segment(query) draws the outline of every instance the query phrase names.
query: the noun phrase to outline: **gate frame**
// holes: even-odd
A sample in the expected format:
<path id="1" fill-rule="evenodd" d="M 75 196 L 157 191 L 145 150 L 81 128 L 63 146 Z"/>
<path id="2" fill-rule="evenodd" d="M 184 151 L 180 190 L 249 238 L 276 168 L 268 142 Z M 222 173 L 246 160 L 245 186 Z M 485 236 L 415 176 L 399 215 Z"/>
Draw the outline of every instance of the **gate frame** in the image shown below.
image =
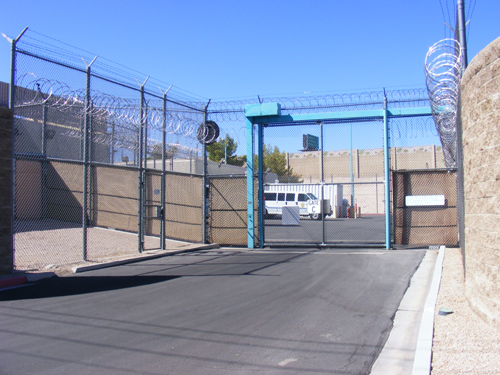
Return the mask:
<path id="1" fill-rule="evenodd" d="M 302 125 L 322 123 L 340 123 L 374 121 L 383 121 L 384 147 L 385 208 L 385 219 L 386 223 L 385 230 L 385 247 L 388 251 L 391 247 L 390 209 L 389 142 L 389 118 L 432 116 L 431 107 L 388 109 L 387 98 L 384 92 L 383 109 L 375 110 L 348 111 L 302 114 L 293 114 L 281 115 L 281 103 L 263 103 L 246 105 L 244 111 L 246 119 L 247 163 L 247 248 L 255 248 L 254 211 L 254 186 L 253 181 L 255 168 L 253 159 L 255 138 L 253 125 L 257 125 L 257 145 L 258 163 L 257 170 L 259 194 L 258 201 L 263 203 L 263 127 L 268 127 Z M 263 205 L 258 205 L 259 233 L 259 244 L 262 249 L 264 242 Z"/>

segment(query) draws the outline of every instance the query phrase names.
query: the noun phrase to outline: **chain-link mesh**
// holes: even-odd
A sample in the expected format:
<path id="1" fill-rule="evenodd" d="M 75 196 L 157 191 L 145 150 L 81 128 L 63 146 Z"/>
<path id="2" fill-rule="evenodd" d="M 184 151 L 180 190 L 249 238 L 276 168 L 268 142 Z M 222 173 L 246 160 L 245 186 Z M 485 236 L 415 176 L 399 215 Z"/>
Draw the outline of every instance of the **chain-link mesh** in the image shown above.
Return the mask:
<path id="1" fill-rule="evenodd" d="M 176 89 L 160 89 L 169 86 L 152 79 L 142 79 L 100 58 L 39 44 L 28 31 L 18 44 L 16 52 L 16 71 L 14 103 L 15 211 L 16 266 L 38 263 L 59 264 L 84 260 L 97 260 L 111 256 L 162 247 L 161 233 L 166 238 L 200 243 L 208 236 L 209 240 L 230 245 L 246 245 L 246 179 L 210 184 L 207 201 L 203 203 L 203 157 L 197 134 L 204 120 L 233 121 L 244 120 L 243 105 L 256 102 L 255 98 L 234 102 L 208 102 Z M 263 230 L 264 243 L 339 243 L 380 244 L 384 243 L 385 187 L 389 182 L 384 178 L 383 123 L 364 119 L 357 122 L 342 122 L 264 127 L 263 193 L 275 193 L 275 205 L 279 206 L 279 215 L 268 210 L 270 202 L 264 194 L 266 214 Z M 438 169 L 444 166 L 441 146 L 431 117 L 390 119 L 390 166 L 391 170 Z M 312 113 L 382 109 L 385 99 L 389 109 L 422 107 L 430 105 L 425 90 L 402 90 L 395 91 L 299 98 L 261 98 L 262 103 L 281 103 L 282 114 Z M 66 252 L 40 261 L 34 245 L 48 240 L 41 229 L 47 220 L 57 243 L 65 244 Z M 299 207 L 299 228 L 283 224 L 282 205 Z M 238 144 L 245 144 L 245 127 L 234 123 L 219 133 L 235 137 Z M 303 143 L 304 134 L 323 139 L 323 153 L 319 143 L 314 147 Z M 208 166 L 208 175 L 218 174 L 223 168 L 217 163 Z M 255 240 L 260 239 L 258 217 L 255 212 Z M 256 183 L 255 209 L 260 205 Z M 234 175 L 243 175 L 247 169 L 240 168 Z M 208 217 L 203 217 L 204 205 L 208 205 Z M 80 231 L 66 236 L 64 230 Z M 289 210 L 294 218 L 297 208 Z M 259 161 L 254 160 L 255 172 Z"/>
<path id="2" fill-rule="evenodd" d="M 425 246 L 443 244 L 455 247 L 457 243 L 456 176 L 455 170 L 446 170 L 445 157 L 439 134 L 431 117 L 416 117 L 412 118 L 392 119 L 390 123 L 390 142 L 391 146 L 390 163 L 393 181 L 391 185 L 393 198 L 392 202 L 393 212 L 393 241 L 396 246 Z M 444 194 L 444 205 L 434 206 L 425 201 Z M 405 196 L 415 197 L 422 200 L 419 206 L 407 206 Z"/>
<path id="3" fill-rule="evenodd" d="M 436 245 L 457 246 L 458 240 L 456 171 L 452 170 L 430 170 L 400 171 L 393 172 L 394 222 L 394 244 L 399 245 L 421 246 Z M 414 196 L 421 201 L 414 204 L 408 200 Z M 442 197 L 440 202 L 437 200 Z"/>
<path id="4" fill-rule="evenodd" d="M 81 182 L 82 168 L 81 164 L 24 159 L 18 158 L 15 163 L 15 195 L 14 228 L 14 263 L 17 268 L 44 267 L 53 264 L 62 264 L 79 262 L 82 258 L 82 210 L 81 201 L 82 193 Z"/>
<path id="5" fill-rule="evenodd" d="M 125 80 L 105 78 L 103 65 L 91 63 L 92 59 L 84 58 L 85 64 L 57 62 L 33 45 L 28 42 L 20 44 L 16 52 L 16 73 L 14 104 L 14 220 L 14 264 L 15 268 L 40 267 L 106 259 L 162 247 L 160 236 L 163 222 L 165 238 L 199 243 L 203 240 L 202 185 L 200 162 L 200 146 L 196 137 L 196 131 L 202 120 L 202 106 L 173 90 L 168 95 L 152 85 L 154 81 L 142 85 Z M 174 170 L 190 175 L 175 175 Z M 165 202 L 162 208 L 162 194 Z"/>
<path id="6" fill-rule="evenodd" d="M 333 123 L 292 126 L 265 127 L 264 136 L 264 170 L 268 171 L 264 188 L 266 199 L 265 242 L 270 243 L 357 244 L 382 244 L 385 240 L 384 231 L 385 225 L 384 186 L 383 123 L 379 121 L 364 122 Z M 285 223 L 282 213 L 283 207 L 288 211 L 290 207 L 298 207 L 300 221 L 294 225 L 289 225 Z M 312 140 L 312 146 L 307 144 L 307 139 Z"/>
<path id="7" fill-rule="evenodd" d="M 203 238 L 203 208 L 202 204 L 203 200 L 203 176 L 175 174 L 168 174 L 166 180 L 166 184 L 165 197 L 166 201 L 165 208 L 165 237 L 173 239 L 195 242 L 202 242 Z"/>
<path id="8" fill-rule="evenodd" d="M 246 190 L 247 182 L 245 177 L 210 177 L 209 200 L 209 241 L 215 243 L 234 246 L 246 246 L 248 233 L 247 226 L 247 199 Z M 255 205 L 254 219 L 255 233 L 255 239 L 259 238 L 258 206 Z M 257 181 L 255 181 L 254 191 L 255 195 L 254 201 L 258 202 L 258 195 Z M 257 239 L 256 243 L 257 247 L 259 243 Z"/>

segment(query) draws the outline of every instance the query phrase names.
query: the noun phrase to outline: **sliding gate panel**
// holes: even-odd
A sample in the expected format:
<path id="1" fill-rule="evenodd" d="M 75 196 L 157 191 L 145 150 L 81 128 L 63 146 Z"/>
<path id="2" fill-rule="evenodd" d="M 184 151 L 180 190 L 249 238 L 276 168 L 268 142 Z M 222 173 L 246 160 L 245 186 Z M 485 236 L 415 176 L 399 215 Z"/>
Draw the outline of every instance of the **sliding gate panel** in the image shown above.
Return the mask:
<path id="1" fill-rule="evenodd" d="M 368 245 L 383 246 L 386 240 L 385 193 L 383 137 L 383 123 L 378 121 L 314 124 L 289 124 L 281 126 L 264 126 L 263 135 L 263 194 L 265 203 L 264 220 L 264 244 L 269 245 L 277 244 L 348 245 Z M 290 213 L 295 216 L 295 220 L 289 220 Z"/>

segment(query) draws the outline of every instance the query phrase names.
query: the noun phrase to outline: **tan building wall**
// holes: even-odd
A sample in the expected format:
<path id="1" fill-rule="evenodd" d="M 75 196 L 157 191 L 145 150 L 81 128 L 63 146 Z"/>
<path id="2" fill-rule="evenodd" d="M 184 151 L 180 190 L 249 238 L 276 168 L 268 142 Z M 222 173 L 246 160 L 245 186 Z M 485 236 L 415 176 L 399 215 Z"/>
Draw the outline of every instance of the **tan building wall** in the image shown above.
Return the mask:
<path id="1" fill-rule="evenodd" d="M 429 145 L 424 146 L 389 148 L 390 164 L 392 170 L 435 169 L 439 169 L 446 168 L 441 146 Z M 353 149 L 353 174 L 355 179 L 372 178 L 384 175 L 383 151 L 382 147 L 377 149 Z M 320 168 L 320 151 L 310 152 L 292 153 L 288 154 L 289 165 L 295 173 L 300 174 L 304 180 L 304 182 L 313 183 L 319 182 L 321 173 Z M 343 177 L 350 178 L 350 150 L 335 150 L 324 152 L 324 172 L 325 182 L 336 182 Z"/>
<path id="2" fill-rule="evenodd" d="M 500 157 L 500 37 L 485 48 L 472 60 L 461 81 L 462 103 L 465 202 L 465 254 L 466 276 L 466 295 L 473 309 L 487 321 L 500 329 Z"/>
<path id="3" fill-rule="evenodd" d="M 353 149 L 353 172 L 354 182 L 364 184 L 355 184 L 353 197 L 362 214 L 381 214 L 385 213 L 384 204 L 385 200 L 384 193 L 384 171 L 383 148 L 376 149 Z M 445 168 L 445 164 L 441 146 L 428 145 L 424 146 L 389 148 L 390 166 L 392 170 L 406 170 L 441 169 Z M 344 184 L 343 189 L 343 197 L 350 203 L 351 189 L 350 180 L 350 150 L 325 151 L 323 160 L 324 168 L 324 178 L 326 183 Z M 321 175 L 320 166 L 320 151 L 288 154 L 289 165 L 295 173 L 301 175 L 304 183 L 319 183 Z"/>

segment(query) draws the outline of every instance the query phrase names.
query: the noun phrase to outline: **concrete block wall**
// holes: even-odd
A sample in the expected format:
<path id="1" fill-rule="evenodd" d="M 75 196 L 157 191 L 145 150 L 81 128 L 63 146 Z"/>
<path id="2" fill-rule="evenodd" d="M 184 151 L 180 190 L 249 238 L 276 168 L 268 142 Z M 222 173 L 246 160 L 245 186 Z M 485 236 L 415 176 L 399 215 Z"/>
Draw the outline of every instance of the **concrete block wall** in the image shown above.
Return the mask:
<path id="1" fill-rule="evenodd" d="M 12 111 L 4 107 L 0 107 L 0 274 L 11 273 L 13 261 L 12 240 L 12 172 Z"/>
<path id="2" fill-rule="evenodd" d="M 463 132 L 465 204 L 465 250 L 466 296 L 472 308 L 485 320 L 500 329 L 500 128 L 500 38 L 497 38 L 484 49 L 472 60 L 463 76 L 461 84 Z"/>
<path id="3" fill-rule="evenodd" d="M 426 145 L 422 146 L 402 147 L 390 148 L 390 166 L 392 170 L 425 169 L 440 169 L 446 167 L 441 146 L 431 145 Z M 383 148 L 375 149 L 353 149 L 353 172 L 354 178 L 371 178 L 384 175 Z M 320 167 L 320 151 L 303 152 L 287 154 L 288 166 L 292 168 L 294 172 L 302 176 L 305 183 L 315 183 L 319 182 L 321 174 Z M 334 182 L 333 179 L 338 182 L 338 178 L 346 177 L 350 177 L 350 150 L 329 150 L 324 152 L 324 176 L 326 182 Z"/>

